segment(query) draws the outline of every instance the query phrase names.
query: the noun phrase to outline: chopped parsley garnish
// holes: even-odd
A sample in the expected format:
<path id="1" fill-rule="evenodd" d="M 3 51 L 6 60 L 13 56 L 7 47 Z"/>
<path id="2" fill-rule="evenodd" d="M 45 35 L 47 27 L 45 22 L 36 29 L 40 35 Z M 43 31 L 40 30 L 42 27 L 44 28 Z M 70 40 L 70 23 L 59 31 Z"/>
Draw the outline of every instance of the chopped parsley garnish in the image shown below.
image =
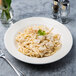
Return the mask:
<path id="1" fill-rule="evenodd" d="M 41 30 L 40 28 L 38 31 L 39 36 L 40 35 L 46 35 L 46 32 Z"/>

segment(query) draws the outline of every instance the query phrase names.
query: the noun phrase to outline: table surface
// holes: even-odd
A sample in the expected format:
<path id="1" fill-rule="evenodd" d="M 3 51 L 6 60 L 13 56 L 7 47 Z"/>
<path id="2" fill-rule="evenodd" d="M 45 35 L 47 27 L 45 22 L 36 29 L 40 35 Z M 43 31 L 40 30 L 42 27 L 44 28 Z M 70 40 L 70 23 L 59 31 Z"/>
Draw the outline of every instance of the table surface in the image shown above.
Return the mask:
<path id="1" fill-rule="evenodd" d="M 0 49 L 2 49 L 4 53 L 5 53 L 7 58 L 9 59 L 11 63 L 25 74 L 25 76 L 76 76 L 76 0 L 70 0 L 71 9 L 70 10 L 70 22 L 67 24 L 64 25 L 71 31 L 74 41 L 73 46 L 69 54 L 60 60 L 54 63 L 49 64 L 45 65 L 35 65 L 24 63 L 16 59 L 8 53 L 4 45 L 4 35 L 6 31 L 8 28 L 2 25 L 0 21 Z M 14 20 L 16 21 L 21 20 L 21 19 L 35 16 L 44 17 L 49 17 L 50 19 L 51 11 L 51 6 L 52 0 L 13 0 L 12 3 L 12 7 L 14 11 Z M 0 60 L 0 76 L 17 76 L 16 74 L 6 61 L 4 61 L 1 57 Z"/>

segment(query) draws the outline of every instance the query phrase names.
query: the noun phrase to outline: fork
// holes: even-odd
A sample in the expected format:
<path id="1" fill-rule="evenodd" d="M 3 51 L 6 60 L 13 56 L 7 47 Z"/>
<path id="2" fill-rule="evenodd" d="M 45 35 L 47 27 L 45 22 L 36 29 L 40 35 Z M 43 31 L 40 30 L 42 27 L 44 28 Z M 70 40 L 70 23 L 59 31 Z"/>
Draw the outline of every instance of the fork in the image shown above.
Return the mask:
<path id="1" fill-rule="evenodd" d="M 4 53 L 3 54 L 2 50 L 0 50 L 0 58 L 1 58 L 5 59 L 8 63 L 13 69 L 17 74 L 19 76 L 24 76 L 22 72 L 16 69 L 12 64 L 6 57 Z"/>

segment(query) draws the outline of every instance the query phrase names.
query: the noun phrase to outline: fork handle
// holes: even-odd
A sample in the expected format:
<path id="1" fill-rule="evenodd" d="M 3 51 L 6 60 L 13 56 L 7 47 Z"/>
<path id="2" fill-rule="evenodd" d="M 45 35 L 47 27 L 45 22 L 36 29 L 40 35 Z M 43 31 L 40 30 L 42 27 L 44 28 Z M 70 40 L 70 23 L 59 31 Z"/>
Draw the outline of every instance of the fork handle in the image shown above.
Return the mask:
<path id="1" fill-rule="evenodd" d="M 14 70 L 17 74 L 19 76 L 25 76 L 20 72 L 22 71 L 17 70 L 7 58 L 3 57 L 9 64 Z"/>

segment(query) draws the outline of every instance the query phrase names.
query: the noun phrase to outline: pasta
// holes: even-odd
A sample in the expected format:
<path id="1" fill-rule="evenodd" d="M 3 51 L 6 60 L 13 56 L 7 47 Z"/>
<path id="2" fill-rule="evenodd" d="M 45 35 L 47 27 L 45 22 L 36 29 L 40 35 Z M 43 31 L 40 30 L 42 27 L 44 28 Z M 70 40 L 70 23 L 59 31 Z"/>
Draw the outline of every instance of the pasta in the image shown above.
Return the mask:
<path id="1" fill-rule="evenodd" d="M 51 29 L 48 28 L 44 26 L 39 25 L 41 26 L 32 26 L 25 29 L 24 32 L 21 33 L 20 31 L 18 35 L 17 33 L 16 40 L 16 42 L 18 46 L 18 51 L 24 54 L 25 55 L 32 57 L 35 57 L 40 58 L 50 56 L 56 52 L 57 50 L 61 48 L 60 35 L 58 34 L 53 34 L 52 32 L 53 28 Z"/>

